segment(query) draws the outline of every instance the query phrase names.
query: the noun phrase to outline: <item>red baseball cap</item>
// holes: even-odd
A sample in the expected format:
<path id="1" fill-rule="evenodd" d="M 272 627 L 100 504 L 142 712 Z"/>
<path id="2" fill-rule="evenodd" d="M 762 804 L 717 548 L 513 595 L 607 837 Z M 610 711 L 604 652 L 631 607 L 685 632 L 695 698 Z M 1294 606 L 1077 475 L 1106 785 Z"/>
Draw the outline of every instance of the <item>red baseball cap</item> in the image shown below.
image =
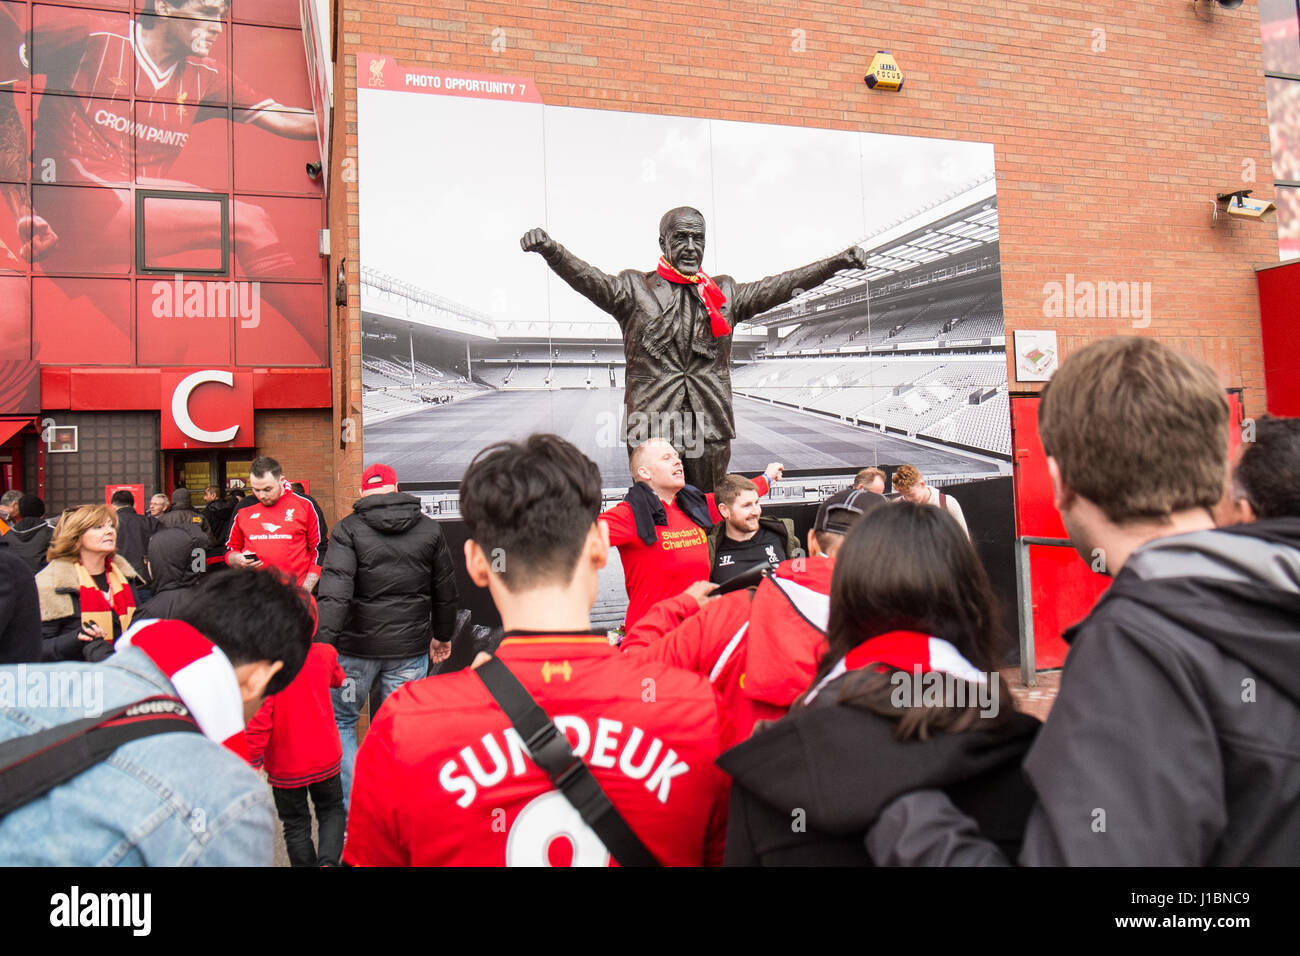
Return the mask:
<path id="1" fill-rule="evenodd" d="M 397 484 L 397 477 L 395 471 L 389 466 L 377 463 L 369 467 L 363 472 L 361 485 L 363 489 L 374 488 Z"/>

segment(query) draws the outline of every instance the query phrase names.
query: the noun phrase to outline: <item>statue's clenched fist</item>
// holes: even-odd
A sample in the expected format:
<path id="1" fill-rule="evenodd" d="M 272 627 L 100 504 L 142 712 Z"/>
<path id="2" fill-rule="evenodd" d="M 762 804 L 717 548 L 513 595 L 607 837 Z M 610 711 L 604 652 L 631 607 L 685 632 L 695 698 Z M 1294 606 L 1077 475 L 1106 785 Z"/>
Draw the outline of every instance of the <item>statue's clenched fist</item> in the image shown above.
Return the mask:
<path id="1" fill-rule="evenodd" d="M 521 248 L 526 252 L 536 252 L 544 255 L 554 249 L 555 243 L 544 229 L 534 228 L 525 233 L 521 240 Z"/>
<path id="2" fill-rule="evenodd" d="M 867 253 L 860 247 L 856 245 L 850 247 L 842 254 L 847 264 L 847 268 L 865 269 L 867 266 Z"/>

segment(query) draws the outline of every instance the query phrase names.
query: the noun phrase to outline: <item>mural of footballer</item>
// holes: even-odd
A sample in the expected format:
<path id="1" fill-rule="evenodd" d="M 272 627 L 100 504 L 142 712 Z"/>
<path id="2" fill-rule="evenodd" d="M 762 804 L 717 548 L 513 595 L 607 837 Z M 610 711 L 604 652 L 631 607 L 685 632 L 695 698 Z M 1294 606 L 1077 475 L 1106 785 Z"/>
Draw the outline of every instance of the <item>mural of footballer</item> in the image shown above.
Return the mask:
<path id="1" fill-rule="evenodd" d="M 21 88 L 29 75 L 46 77 L 46 89 L 76 94 L 40 96 L 33 125 L 40 152 L 35 158 L 35 181 L 205 191 L 167 176 L 188 145 L 194 123 L 230 115 L 223 110 L 201 111 L 195 107 L 230 103 L 228 88 L 233 82 L 236 101 L 255 105 L 233 109 L 233 118 L 290 139 L 316 139 L 315 117 L 310 111 L 293 113 L 270 97 L 260 97 L 210 55 L 224 28 L 228 0 L 147 0 L 141 18 L 107 20 L 102 12 L 61 8 L 56 19 L 24 31 L 8 8 L 0 9 L 0 91 Z M 72 214 L 53 222 L 27 207 L 25 187 L 5 186 L 5 199 L 17 220 L 20 261 L 5 264 L 10 270 L 51 258 L 62 247 L 88 249 L 113 272 L 127 272 L 131 252 L 103 239 L 105 235 L 129 234 L 134 215 L 129 192 L 86 189 Z M 280 242 L 269 216 L 259 207 L 234 200 L 234 254 L 247 274 L 268 278 L 293 272 L 293 260 Z M 221 247 L 221 229 L 218 217 L 194 218 L 190 202 L 152 205 L 149 220 L 150 258 Z M 0 175 L 9 182 L 27 180 L 29 150 L 22 122 L 11 97 L 0 95 Z M 320 315 L 300 318 L 296 308 L 279 309 L 289 321 L 319 323 Z M 316 329 L 297 329 L 318 353 L 322 336 Z"/>

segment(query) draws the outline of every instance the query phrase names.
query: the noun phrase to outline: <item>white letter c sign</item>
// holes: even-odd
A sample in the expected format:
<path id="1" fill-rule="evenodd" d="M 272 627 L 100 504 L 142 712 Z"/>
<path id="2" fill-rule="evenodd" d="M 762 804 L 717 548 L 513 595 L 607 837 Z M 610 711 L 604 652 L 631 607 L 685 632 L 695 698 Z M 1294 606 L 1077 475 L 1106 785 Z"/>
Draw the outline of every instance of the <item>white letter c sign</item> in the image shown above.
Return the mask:
<path id="1" fill-rule="evenodd" d="M 173 393 L 171 405 L 171 412 L 176 425 L 183 434 L 196 441 L 215 443 L 223 443 L 233 440 L 238 431 L 238 425 L 217 431 L 211 431 L 200 428 L 194 423 L 189 414 L 188 404 L 191 393 L 198 385 L 209 382 L 215 382 L 233 388 L 233 372 L 218 370 L 205 370 L 190 374 L 179 383 Z"/>

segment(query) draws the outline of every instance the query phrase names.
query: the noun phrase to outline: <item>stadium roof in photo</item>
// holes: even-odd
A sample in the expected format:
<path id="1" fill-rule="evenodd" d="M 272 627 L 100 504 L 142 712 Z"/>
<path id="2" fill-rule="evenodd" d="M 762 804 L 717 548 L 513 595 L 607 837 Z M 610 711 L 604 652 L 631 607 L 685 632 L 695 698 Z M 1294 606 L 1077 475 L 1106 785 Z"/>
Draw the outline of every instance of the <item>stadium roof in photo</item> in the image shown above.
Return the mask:
<path id="1" fill-rule="evenodd" d="M 755 318 L 751 323 L 759 325 L 782 324 L 803 314 L 810 304 L 827 297 L 858 291 L 865 293 L 869 283 L 886 280 L 923 266 L 933 266 L 949 258 L 986 246 L 996 245 L 999 240 L 996 182 L 991 174 L 955 191 L 905 218 L 889 224 L 857 241 L 868 252 L 868 267 L 862 270 L 846 270 L 781 306 Z"/>

